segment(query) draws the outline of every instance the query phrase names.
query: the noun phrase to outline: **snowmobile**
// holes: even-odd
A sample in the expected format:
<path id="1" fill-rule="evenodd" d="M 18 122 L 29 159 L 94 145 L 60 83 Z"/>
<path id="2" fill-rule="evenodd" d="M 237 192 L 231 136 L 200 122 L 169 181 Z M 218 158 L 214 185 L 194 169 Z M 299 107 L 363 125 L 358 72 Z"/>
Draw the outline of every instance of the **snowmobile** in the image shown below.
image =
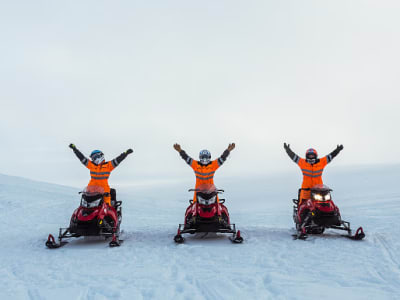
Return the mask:
<path id="1" fill-rule="evenodd" d="M 240 234 L 240 230 L 236 231 L 235 223 L 231 225 L 228 210 L 224 204 L 226 199 L 219 199 L 218 194 L 222 194 L 225 190 L 218 189 L 213 185 L 203 185 L 195 189 L 189 189 L 189 192 L 195 192 L 196 201 L 189 200 L 190 205 L 186 210 L 185 215 L 184 224 L 179 224 L 178 230 L 174 240 L 177 243 L 183 243 L 184 241 L 182 234 L 188 233 L 192 234 L 200 232 L 232 233 L 231 241 L 235 243 L 242 243 L 243 239 Z"/>
<path id="2" fill-rule="evenodd" d="M 58 248 L 68 243 L 63 239 L 72 238 L 72 237 L 77 238 L 83 236 L 103 236 L 107 238 L 111 237 L 112 239 L 109 244 L 110 247 L 120 246 L 120 242 L 119 238 L 120 234 L 120 226 L 122 219 L 122 201 L 116 201 L 116 193 L 114 189 L 111 189 L 110 193 L 105 193 L 103 188 L 98 186 L 89 186 L 78 194 L 82 194 L 81 199 L 80 206 L 74 211 L 70 220 L 70 224 L 68 228 L 60 228 L 59 231 L 58 242 L 56 242 L 54 236 L 50 234 L 45 244 L 49 248 Z M 111 206 L 105 203 L 104 198 L 106 196 L 111 196 Z"/>
<path id="3" fill-rule="evenodd" d="M 293 199 L 294 206 L 293 209 L 293 218 L 296 225 L 297 234 L 293 236 L 296 239 L 306 239 L 308 234 L 322 234 L 325 229 L 329 228 L 347 231 L 346 237 L 348 237 L 354 240 L 362 240 L 365 236 L 362 227 L 359 227 L 354 235 L 352 235 L 352 231 L 350 227 L 350 223 L 342 220 L 339 209 L 332 200 L 331 193 L 331 189 L 325 185 L 321 184 L 314 186 L 310 189 L 299 189 L 298 199 Z M 311 199 L 303 200 L 299 207 L 300 194 L 302 190 L 306 190 L 311 192 Z"/>

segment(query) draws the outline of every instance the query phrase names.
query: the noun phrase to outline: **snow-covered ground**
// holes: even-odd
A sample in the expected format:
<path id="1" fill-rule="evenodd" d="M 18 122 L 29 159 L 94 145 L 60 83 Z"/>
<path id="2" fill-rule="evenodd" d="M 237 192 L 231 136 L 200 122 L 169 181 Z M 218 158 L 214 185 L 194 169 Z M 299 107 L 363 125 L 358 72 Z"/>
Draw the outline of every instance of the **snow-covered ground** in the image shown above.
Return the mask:
<path id="1" fill-rule="evenodd" d="M 367 235 L 364 241 L 355 241 L 335 236 L 331 230 L 320 237 L 310 237 L 307 241 L 293 240 L 292 200 L 300 180 L 300 174 L 296 172 L 268 177 L 242 178 L 238 179 L 216 178 L 217 186 L 226 189 L 225 196 L 232 220 L 242 232 L 245 239 L 244 244 L 232 244 L 224 235 L 188 236 L 184 244 L 177 245 L 172 241 L 179 222 L 183 222 L 183 215 L 190 195 L 187 191 L 192 181 L 134 187 L 119 187 L 118 198 L 123 201 L 123 218 L 124 242 L 120 248 L 109 248 L 107 242 L 98 238 L 75 239 L 62 248 L 54 250 L 45 248 L 44 243 L 49 233 L 57 234 L 60 226 L 67 226 L 72 212 L 79 202 L 78 189 L 37 182 L 15 177 L 0 175 L 1 228 L 0 269 L 0 299 L 382 299 L 400 299 L 400 227 L 398 223 L 400 212 L 400 166 L 378 166 L 350 169 L 333 169 L 326 171 L 325 182 L 334 189 L 333 196 L 342 213 L 343 219 L 350 221 L 354 229 L 362 225 Z"/>

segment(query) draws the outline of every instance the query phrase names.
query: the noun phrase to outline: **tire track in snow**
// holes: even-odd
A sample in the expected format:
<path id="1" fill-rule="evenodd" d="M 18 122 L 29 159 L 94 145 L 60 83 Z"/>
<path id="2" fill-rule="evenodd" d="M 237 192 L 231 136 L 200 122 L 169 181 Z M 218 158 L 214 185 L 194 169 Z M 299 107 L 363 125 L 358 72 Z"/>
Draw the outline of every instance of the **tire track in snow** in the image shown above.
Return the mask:
<path id="1" fill-rule="evenodd" d="M 397 260 L 397 258 L 391 246 L 384 236 L 380 234 L 376 234 L 373 238 L 374 243 L 378 246 L 381 251 L 383 255 L 381 257 L 386 260 L 385 269 L 383 270 L 377 270 L 378 273 L 382 280 L 386 282 L 390 285 L 394 286 L 394 292 L 398 291 L 399 287 L 400 277 L 400 264 Z M 389 274 L 387 268 L 391 268 L 391 272 Z M 397 275 L 397 278 L 393 278 L 393 275 Z"/>

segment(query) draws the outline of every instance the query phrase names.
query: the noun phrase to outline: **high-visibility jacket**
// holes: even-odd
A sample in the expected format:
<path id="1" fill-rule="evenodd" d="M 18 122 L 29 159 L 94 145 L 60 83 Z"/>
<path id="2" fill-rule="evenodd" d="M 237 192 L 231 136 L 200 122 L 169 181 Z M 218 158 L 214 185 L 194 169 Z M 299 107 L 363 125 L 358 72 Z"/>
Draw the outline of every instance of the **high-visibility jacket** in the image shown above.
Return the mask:
<path id="1" fill-rule="evenodd" d="M 210 184 L 214 185 L 214 176 L 216 171 L 226 160 L 229 155 L 229 150 L 225 150 L 223 154 L 217 159 L 212 161 L 206 165 L 201 164 L 199 161 L 193 159 L 187 155 L 185 151 L 182 150 L 180 153 L 181 156 L 193 170 L 195 174 L 196 178 L 196 183 L 195 188 L 197 188 L 201 185 L 206 184 Z M 194 193 L 193 201 L 196 201 L 196 193 Z"/>
<path id="2" fill-rule="evenodd" d="M 85 166 L 90 170 L 90 174 L 91 178 L 89 182 L 88 186 L 99 186 L 103 188 L 105 193 L 110 193 L 110 187 L 108 183 L 108 180 L 111 173 L 120 163 L 121 161 L 125 159 L 127 155 L 125 152 L 120 155 L 116 158 L 111 161 L 105 162 L 98 165 L 95 164 L 83 155 L 78 149 L 74 148 L 73 150 L 76 155 Z M 110 205 L 111 203 L 111 195 L 103 197 L 105 202 Z"/>
<path id="3" fill-rule="evenodd" d="M 311 189 L 315 185 L 319 184 L 323 184 L 322 176 L 324 169 L 328 163 L 328 157 L 326 156 L 317 161 L 315 164 L 310 164 L 304 158 L 299 158 L 297 163 L 301 170 L 303 175 L 303 180 L 301 188 L 304 189 Z M 301 200 L 310 198 L 310 190 L 302 190 L 300 194 L 300 198 Z"/>
<path id="4" fill-rule="evenodd" d="M 99 165 L 94 164 L 92 161 L 88 161 L 86 165 L 86 167 L 90 170 L 90 174 L 91 178 L 89 183 L 88 186 L 100 186 L 104 188 L 105 193 L 109 193 L 110 191 L 110 187 L 108 183 L 108 180 L 111 173 L 114 168 L 115 168 L 111 161 L 99 164 Z"/>
<path id="5" fill-rule="evenodd" d="M 216 171 L 220 166 L 220 165 L 217 160 L 215 160 L 206 165 L 203 165 L 198 162 L 199 161 L 193 160 L 191 164 L 191 166 L 195 174 L 196 178 L 196 183 L 195 188 L 197 188 L 201 185 L 206 184 L 210 184 L 214 185 L 214 175 Z"/>
<path id="6" fill-rule="evenodd" d="M 335 150 L 321 159 L 317 159 L 316 163 L 312 164 L 308 163 L 305 159 L 301 158 L 290 149 L 289 147 L 285 148 L 287 153 L 292 160 L 297 164 L 298 164 L 303 174 L 302 189 L 311 189 L 315 185 L 319 184 L 323 184 L 322 175 L 323 171 L 327 164 L 331 162 L 343 148 L 342 145 L 341 150 L 339 146 Z M 311 195 L 310 190 L 301 190 L 299 200 L 299 204 L 305 199 L 309 199 Z"/>

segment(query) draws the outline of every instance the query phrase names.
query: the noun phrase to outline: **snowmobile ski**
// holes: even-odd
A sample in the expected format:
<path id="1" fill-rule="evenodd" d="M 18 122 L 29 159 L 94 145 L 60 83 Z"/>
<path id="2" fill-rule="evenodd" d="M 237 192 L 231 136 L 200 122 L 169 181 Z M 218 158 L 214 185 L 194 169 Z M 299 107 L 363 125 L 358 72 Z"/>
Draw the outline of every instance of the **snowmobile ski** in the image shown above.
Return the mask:
<path id="1" fill-rule="evenodd" d="M 242 243 L 243 241 L 243 237 L 241 237 L 241 233 L 239 229 L 236 233 L 235 232 L 231 238 L 230 236 L 230 240 L 234 243 Z"/>
<path id="2" fill-rule="evenodd" d="M 362 227 L 360 227 L 355 231 L 357 232 L 353 235 L 350 234 L 345 236 L 346 237 L 353 240 L 362 240 L 365 236 L 365 234 Z"/>
<path id="3" fill-rule="evenodd" d="M 189 200 L 190 205 L 187 208 L 185 214 L 184 224 L 179 224 L 177 233 L 174 237 L 174 241 L 177 243 L 183 243 L 184 241 L 183 235 L 185 234 L 206 233 L 206 236 L 209 232 L 229 234 L 234 235 L 229 239 L 235 243 L 242 243 L 243 239 L 240 234 L 240 231 L 236 230 L 235 224 L 231 223 L 227 207 L 224 204 L 226 199 L 221 199 L 217 196 L 225 191 L 216 188 L 213 184 L 207 184 L 195 189 L 190 189 L 189 192 L 196 192 L 196 201 Z"/>
<path id="4" fill-rule="evenodd" d="M 58 244 L 55 240 L 54 236 L 50 234 L 49 234 L 48 238 L 45 244 L 47 248 L 52 249 L 56 249 L 61 247 L 67 244 L 69 242 L 65 241 L 60 241 Z"/>

